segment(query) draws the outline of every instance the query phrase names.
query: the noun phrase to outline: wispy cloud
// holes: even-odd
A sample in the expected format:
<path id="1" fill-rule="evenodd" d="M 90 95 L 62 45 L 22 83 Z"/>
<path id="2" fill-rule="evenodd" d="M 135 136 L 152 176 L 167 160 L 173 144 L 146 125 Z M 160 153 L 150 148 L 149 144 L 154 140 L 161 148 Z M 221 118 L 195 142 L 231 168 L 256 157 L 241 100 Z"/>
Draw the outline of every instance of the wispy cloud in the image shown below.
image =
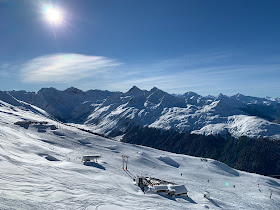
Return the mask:
<path id="1" fill-rule="evenodd" d="M 117 66 L 121 65 L 121 63 L 115 60 L 100 56 L 92 56 L 80 54 L 52 54 L 39 57 L 33 59 L 28 61 L 22 66 L 21 71 L 22 80 L 27 83 L 45 83 L 52 82 L 63 83 L 67 83 L 75 81 L 94 76 L 100 73 L 103 73 Z"/>
<path id="2" fill-rule="evenodd" d="M 120 63 L 119 61 L 105 57 L 84 55 L 80 54 L 55 54 L 42 56 L 30 60 L 21 65 L 17 64 L 3 64 L 0 68 L 0 77 L 6 77 L 1 81 L 7 83 L 15 79 L 20 79 L 24 86 L 30 86 L 38 88 L 49 86 L 53 86 L 61 89 L 73 86 L 86 90 L 91 89 L 105 89 L 115 91 L 127 91 L 134 85 L 144 89 L 149 89 L 155 86 L 168 92 L 173 93 L 183 93 L 189 91 L 193 91 L 203 95 L 224 93 L 230 95 L 238 92 L 249 95 L 262 96 L 279 96 L 280 87 L 278 79 L 280 76 L 280 65 L 278 57 L 268 60 L 267 58 L 257 59 L 254 56 L 246 59 L 240 59 L 241 55 L 235 55 L 222 51 L 218 52 L 213 52 L 194 54 L 154 61 L 144 61 L 137 63 Z"/>
<path id="3" fill-rule="evenodd" d="M 0 70 L 0 77 L 9 77 L 11 75 L 8 71 L 4 70 Z"/>
<path id="4" fill-rule="evenodd" d="M 276 80 L 277 76 L 280 76 L 280 63 L 262 63 L 240 62 L 240 60 L 230 54 L 222 52 L 213 53 L 197 55 L 187 55 L 176 58 L 168 59 L 146 64 L 139 64 L 132 66 L 124 66 L 123 70 L 127 68 L 127 70 L 113 78 L 108 78 L 106 83 L 104 85 L 106 89 L 115 89 L 124 91 L 133 85 L 139 86 L 140 88 L 147 89 L 151 88 L 155 86 L 171 93 L 183 93 L 187 91 L 194 91 L 204 95 L 212 94 L 216 95 L 220 93 L 220 92 L 231 95 L 239 92 L 244 94 L 259 95 L 270 94 L 275 95 L 272 91 L 280 91 L 279 87 L 277 88 L 278 81 Z"/>
<path id="5" fill-rule="evenodd" d="M 0 65 L 0 77 L 3 78 L 8 78 L 15 77 L 17 74 L 16 70 L 15 72 L 16 68 L 16 65 L 12 65 L 7 63 Z"/>

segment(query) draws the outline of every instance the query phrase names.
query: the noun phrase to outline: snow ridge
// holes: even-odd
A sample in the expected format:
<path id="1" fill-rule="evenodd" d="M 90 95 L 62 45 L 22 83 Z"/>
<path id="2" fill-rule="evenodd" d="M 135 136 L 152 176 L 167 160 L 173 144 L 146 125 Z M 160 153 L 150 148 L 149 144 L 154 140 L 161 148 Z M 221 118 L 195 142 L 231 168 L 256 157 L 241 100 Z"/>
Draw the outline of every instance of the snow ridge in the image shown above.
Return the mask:
<path id="1" fill-rule="evenodd" d="M 1 92 L 0 99 L 9 103 L 14 104 L 18 103 L 15 99 L 32 104 L 44 110 L 61 121 L 82 124 L 86 127 L 103 134 L 114 136 L 122 135 L 129 127 L 137 125 L 153 127 L 163 129 L 174 129 L 181 131 L 207 135 L 229 133 L 235 137 L 239 137 L 243 135 L 251 137 L 266 137 L 275 139 L 279 139 L 280 131 L 280 125 L 276 123 L 280 118 L 280 100 L 277 98 L 262 98 L 247 96 L 241 94 L 237 94 L 230 97 L 222 94 L 217 97 L 211 96 L 201 96 L 193 92 L 187 92 L 182 95 L 171 95 L 155 87 L 148 91 L 142 90 L 134 85 L 130 90 L 124 93 L 95 90 L 91 90 L 84 92 L 76 88 L 69 88 L 63 91 L 60 91 L 53 88 L 44 88 L 36 93 L 32 92 L 18 91 Z M 7 98 L 7 94 L 15 98 Z"/>
<path id="2" fill-rule="evenodd" d="M 128 144 L 93 135 L 53 120 L 38 108 L 18 100 L 0 91 L 1 96 L 0 105 L 0 172 L 1 176 L 0 183 L 1 188 L 0 209 L 92 209 L 103 210 L 109 209 L 138 210 L 155 209 L 159 210 L 204 209 L 277 209 L 280 204 L 280 184 L 278 180 L 273 178 L 244 172 L 233 169 L 226 165 L 214 160 L 166 152 L 147 147 Z M 169 197 L 163 194 L 148 191 L 145 195 L 140 188 L 135 185 L 131 177 L 138 175 L 152 177 L 174 183 L 173 187 L 182 186 L 187 188 L 189 197 L 181 196 Z M 128 112 L 126 116 L 132 113 L 127 105 L 129 99 L 124 99 L 126 103 L 117 104 L 112 117 Z M 96 164 L 88 165 L 81 162 L 83 155 L 94 155 L 98 154 L 102 156 Z M 145 92 L 150 98 L 156 108 L 159 109 L 164 99 L 159 96 L 152 98 L 155 92 Z M 128 167 L 127 171 L 122 170 L 122 155 L 129 155 Z M 27 127 L 14 124 L 19 121 L 35 121 Z M 205 191 L 211 192 L 209 200 L 202 196 Z M 99 107 L 106 112 L 113 104 Z M 213 103 L 210 109 L 205 109 L 204 113 L 217 106 Z M 230 120 L 235 121 L 240 119 L 237 117 Z M 269 198 L 272 189 L 274 194 Z M 15 104 L 6 103 L 3 99 L 10 102 Z M 58 128 L 53 130 L 53 125 Z"/>

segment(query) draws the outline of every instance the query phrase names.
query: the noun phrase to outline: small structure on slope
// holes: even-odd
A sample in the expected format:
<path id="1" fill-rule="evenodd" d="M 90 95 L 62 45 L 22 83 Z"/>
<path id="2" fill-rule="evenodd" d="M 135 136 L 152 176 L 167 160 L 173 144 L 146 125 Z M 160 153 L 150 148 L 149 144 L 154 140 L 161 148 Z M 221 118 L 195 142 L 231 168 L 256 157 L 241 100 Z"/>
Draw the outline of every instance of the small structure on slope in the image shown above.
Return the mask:
<path id="1" fill-rule="evenodd" d="M 97 160 L 101 158 L 101 155 L 84 155 L 82 158 L 83 165 L 89 166 L 97 168 L 104 170 L 106 170 L 104 166 L 100 165 Z"/>
<path id="2" fill-rule="evenodd" d="M 101 158 L 101 155 L 84 155 L 82 158 L 82 162 L 85 163 L 86 162 L 90 162 L 97 163 L 97 160 Z"/>
<path id="3" fill-rule="evenodd" d="M 23 121 L 18 121 L 13 124 L 17 125 L 21 125 L 19 126 L 26 125 L 31 125 L 29 124 L 38 125 L 45 125 L 49 123 L 45 121 L 35 121 L 25 120 Z"/>
<path id="4" fill-rule="evenodd" d="M 207 191 L 205 191 L 204 194 L 204 198 L 210 199 L 210 193 Z"/>
<path id="5" fill-rule="evenodd" d="M 54 125 L 47 123 L 49 122 L 43 121 L 37 121 L 25 120 L 23 121 L 18 121 L 14 123 L 14 125 L 18 125 L 27 129 L 30 127 L 28 126 L 30 126 L 34 127 L 38 129 L 38 132 L 43 132 L 41 131 L 45 132 L 46 129 L 50 128 L 52 130 L 57 130 L 57 127 Z"/>
<path id="6" fill-rule="evenodd" d="M 149 192 L 161 194 L 171 196 L 173 197 L 178 196 L 188 196 L 188 191 L 184 185 L 177 185 L 173 183 L 159 179 L 150 177 L 137 176 L 135 179 L 135 184 L 139 187 L 140 187 L 143 192 Z"/>
<path id="7" fill-rule="evenodd" d="M 169 184 L 167 185 L 154 185 L 154 186 L 150 188 L 152 192 L 168 195 L 173 197 L 174 198 L 176 196 L 188 196 L 188 191 L 184 185 L 175 185 Z"/>

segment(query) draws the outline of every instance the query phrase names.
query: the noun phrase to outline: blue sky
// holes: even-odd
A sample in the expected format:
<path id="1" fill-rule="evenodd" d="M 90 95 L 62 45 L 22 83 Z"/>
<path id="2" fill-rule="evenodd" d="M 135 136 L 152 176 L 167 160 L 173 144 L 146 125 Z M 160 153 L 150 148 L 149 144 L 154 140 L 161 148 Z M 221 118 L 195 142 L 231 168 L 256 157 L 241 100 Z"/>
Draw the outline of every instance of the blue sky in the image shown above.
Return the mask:
<path id="1" fill-rule="evenodd" d="M 96 89 L 126 91 L 135 85 L 143 89 L 149 89 L 155 86 L 170 93 L 183 93 L 189 91 L 193 91 L 203 95 L 216 95 L 220 93 L 231 95 L 238 93 L 242 93 L 246 95 L 280 97 L 280 87 L 279 83 L 280 71 L 280 1 L 274 0 L 154 0 L 60 0 L 53 1 L 34 0 L 0 0 L 0 90 L 24 89 L 30 91 L 36 91 L 43 87 L 54 87 L 60 89 L 74 86 L 83 90 Z M 45 7 L 50 5 L 62 11 L 63 23 L 56 25 L 46 22 Z"/>

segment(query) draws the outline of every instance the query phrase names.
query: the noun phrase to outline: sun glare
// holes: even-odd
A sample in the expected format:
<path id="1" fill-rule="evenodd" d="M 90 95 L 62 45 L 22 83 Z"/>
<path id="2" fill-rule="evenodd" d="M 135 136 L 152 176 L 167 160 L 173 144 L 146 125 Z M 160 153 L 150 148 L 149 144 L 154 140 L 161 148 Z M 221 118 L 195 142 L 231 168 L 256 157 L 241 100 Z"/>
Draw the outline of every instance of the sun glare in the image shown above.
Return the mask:
<path id="1" fill-rule="evenodd" d="M 45 9 L 45 14 L 48 21 L 49 22 L 53 24 L 61 24 L 63 20 L 62 12 L 58 9 L 51 6 L 46 6 Z"/>

